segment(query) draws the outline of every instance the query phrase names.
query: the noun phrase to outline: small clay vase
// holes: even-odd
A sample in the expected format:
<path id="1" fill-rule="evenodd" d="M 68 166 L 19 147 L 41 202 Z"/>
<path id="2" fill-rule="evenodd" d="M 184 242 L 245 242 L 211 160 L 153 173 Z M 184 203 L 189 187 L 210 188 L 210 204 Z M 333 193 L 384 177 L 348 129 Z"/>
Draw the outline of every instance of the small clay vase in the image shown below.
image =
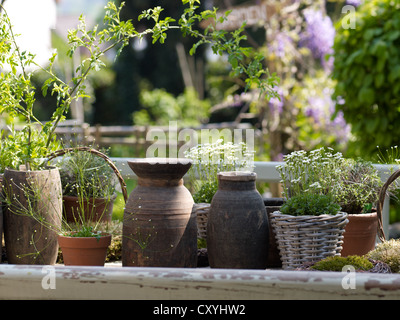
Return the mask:
<path id="1" fill-rule="evenodd" d="M 212 200 L 208 218 L 207 231 L 207 248 L 210 267 L 217 268 L 265 269 L 267 266 L 269 235 L 268 219 L 265 206 L 262 197 L 256 189 L 256 174 L 252 172 L 220 172 L 218 176 L 219 187 Z"/>
<path id="2" fill-rule="evenodd" d="M 183 183 L 183 177 L 192 165 L 188 159 L 138 159 L 127 162 L 138 178 L 138 185 L 130 194 L 124 211 L 122 249 L 122 266 L 172 267 L 197 267 L 197 229 L 196 216 L 192 211 L 194 201 L 190 193 Z"/>

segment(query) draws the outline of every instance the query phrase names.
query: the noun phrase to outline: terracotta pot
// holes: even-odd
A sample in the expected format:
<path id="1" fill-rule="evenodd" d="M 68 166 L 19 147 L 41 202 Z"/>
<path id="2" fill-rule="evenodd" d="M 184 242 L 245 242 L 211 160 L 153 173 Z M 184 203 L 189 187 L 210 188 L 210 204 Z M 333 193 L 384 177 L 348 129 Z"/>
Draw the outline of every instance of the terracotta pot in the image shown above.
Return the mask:
<path id="1" fill-rule="evenodd" d="M 267 268 L 282 268 L 282 263 L 280 257 L 279 251 L 276 240 L 274 231 L 270 222 L 269 225 L 269 246 L 268 253 Z M 284 198 L 267 198 L 263 199 L 266 209 L 269 221 L 271 221 L 270 214 L 276 211 L 279 211 L 281 207 L 284 202 Z"/>
<path id="2" fill-rule="evenodd" d="M 112 218 L 113 205 L 116 197 L 114 194 L 110 199 L 102 198 L 96 198 L 84 199 L 81 205 L 77 196 L 67 196 L 63 195 L 63 215 L 67 222 L 72 222 L 79 221 L 81 217 L 85 217 L 85 221 L 92 221 L 96 222 L 99 221 L 110 222 Z M 85 215 L 82 215 L 80 207 L 83 206 Z"/>
<path id="3" fill-rule="evenodd" d="M 7 204 L 3 206 L 4 212 L 4 233 L 6 250 L 8 263 L 13 264 L 44 264 L 48 265 L 55 264 L 58 253 L 57 231 L 61 229 L 62 211 L 62 190 L 60 177 L 58 168 L 50 168 L 45 170 L 35 171 L 21 171 L 5 169 L 3 180 L 3 190 L 4 194 L 7 199 Z M 40 223 L 38 219 L 43 219 Z"/>
<path id="4" fill-rule="evenodd" d="M 268 219 L 265 206 L 262 197 L 256 189 L 256 174 L 251 172 L 220 172 L 218 176 L 219 187 L 213 198 L 208 216 L 207 235 L 207 248 L 210 267 L 215 268 L 265 269 L 267 265 L 269 234 Z"/>
<path id="5" fill-rule="evenodd" d="M 58 242 L 62 252 L 64 263 L 66 265 L 91 266 L 104 266 L 108 248 L 111 242 L 111 234 L 105 234 L 99 238 L 93 237 L 75 237 L 58 235 Z"/>
<path id="6" fill-rule="evenodd" d="M 343 248 L 341 252 L 341 256 L 358 255 L 363 255 L 367 253 L 375 248 L 377 233 L 378 225 L 377 212 L 371 212 L 373 213 L 361 214 L 351 214 L 347 216 L 349 221 L 345 229 L 343 243 Z"/>
<path id="7" fill-rule="evenodd" d="M 183 177 L 192 164 L 186 159 L 157 159 L 138 159 L 134 161 L 128 161 L 128 164 L 138 177 L 138 185 L 130 194 L 125 207 L 123 223 L 122 254 L 122 266 L 180 267 L 197 267 L 197 229 L 196 216 L 192 211 L 194 202 L 190 193 L 183 183 Z"/>

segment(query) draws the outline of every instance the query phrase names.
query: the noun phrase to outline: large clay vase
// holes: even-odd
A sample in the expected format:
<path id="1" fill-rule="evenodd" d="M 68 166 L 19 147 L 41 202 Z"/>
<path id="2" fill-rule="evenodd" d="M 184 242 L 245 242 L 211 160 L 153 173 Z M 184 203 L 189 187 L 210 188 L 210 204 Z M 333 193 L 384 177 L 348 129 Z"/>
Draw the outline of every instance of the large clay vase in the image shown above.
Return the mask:
<path id="1" fill-rule="evenodd" d="M 59 235 L 58 239 L 59 243 L 62 253 L 63 257 L 64 265 L 87 266 L 104 266 L 106 258 L 108 248 L 111 243 L 112 236 L 109 234 L 105 234 L 99 237 L 79 237 Z"/>
<path id="2" fill-rule="evenodd" d="M 3 193 L 6 200 L 3 207 L 4 221 L 4 230 L 5 244 L 8 263 L 13 264 L 43 264 L 48 265 L 55 264 L 58 254 L 58 247 L 57 234 L 60 230 L 62 217 L 62 190 L 60 177 L 58 168 L 49 168 L 44 170 L 34 171 L 21 171 L 6 169 L 3 178 Z"/>
<path id="3" fill-rule="evenodd" d="M 349 221 L 345 228 L 345 229 L 341 254 L 343 256 L 356 255 L 364 255 L 375 248 L 377 237 L 378 223 L 377 212 L 371 212 L 373 213 L 359 214 L 349 214 L 348 219 Z"/>
<path id="4" fill-rule="evenodd" d="M 197 231 L 196 216 L 191 212 L 194 202 L 190 193 L 183 183 L 183 177 L 192 164 L 186 159 L 140 159 L 127 162 L 138 178 L 138 185 L 130 194 L 124 211 L 122 249 L 122 266 L 170 267 L 197 267 Z"/>
<path id="5" fill-rule="evenodd" d="M 267 265 L 269 237 L 269 232 L 268 219 L 265 206 L 262 197 L 256 189 L 256 174 L 252 172 L 220 172 L 218 176 L 219 187 L 212 200 L 208 218 L 207 233 L 207 248 L 210 267 L 217 268 L 265 269 Z"/>

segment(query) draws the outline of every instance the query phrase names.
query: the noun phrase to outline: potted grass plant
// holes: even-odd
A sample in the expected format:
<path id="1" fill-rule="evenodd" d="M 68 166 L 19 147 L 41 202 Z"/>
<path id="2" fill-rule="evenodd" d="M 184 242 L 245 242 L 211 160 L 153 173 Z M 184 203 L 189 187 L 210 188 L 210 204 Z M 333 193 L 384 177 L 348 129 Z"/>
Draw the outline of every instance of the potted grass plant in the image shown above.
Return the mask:
<path id="1" fill-rule="evenodd" d="M 113 169 L 104 159 L 91 152 L 78 152 L 86 150 L 85 148 L 72 148 L 56 161 L 56 166 L 59 168 L 63 193 L 63 215 L 67 222 L 76 222 L 78 218 L 82 218 L 82 211 L 78 216 L 77 212 L 83 208 L 87 217 L 84 218 L 94 221 L 100 220 L 110 222 L 112 218 L 113 203 L 116 197 L 116 185 L 118 181 Z M 104 157 L 106 153 L 101 153 Z M 95 149 L 87 149 L 87 151 Z"/>
<path id="2" fill-rule="evenodd" d="M 60 167 L 61 179 L 63 188 L 64 216 L 64 224 L 58 235 L 58 243 L 62 252 L 63 261 L 65 265 L 83 265 L 100 266 L 104 265 L 108 248 L 111 243 L 112 235 L 108 230 L 112 229 L 111 219 L 112 209 L 112 203 L 115 198 L 115 191 L 116 181 L 119 180 L 125 202 L 127 201 L 126 185 L 119 171 L 108 156 L 97 150 L 87 147 L 77 147 L 58 150 L 49 156 L 49 160 L 56 159 L 56 167 Z"/>
<path id="3" fill-rule="evenodd" d="M 308 263 L 317 261 L 330 256 L 340 255 L 345 227 L 348 222 L 347 213 L 340 211 L 340 206 L 337 202 L 335 196 L 340 186 L 341 182 L 339 173 L 344 159 L 340 153 L 334 153 L 329 149 L 322 148 L 307 152 L 302 150 L 293 152 L 284 158 L 284 164 L 276 168 L 280 174 L 284 197 L 286 201 L 279 210 L 270 214 L 270 221 L 273 228 L 282 263 L 283 269 L 294 269 Z"/>

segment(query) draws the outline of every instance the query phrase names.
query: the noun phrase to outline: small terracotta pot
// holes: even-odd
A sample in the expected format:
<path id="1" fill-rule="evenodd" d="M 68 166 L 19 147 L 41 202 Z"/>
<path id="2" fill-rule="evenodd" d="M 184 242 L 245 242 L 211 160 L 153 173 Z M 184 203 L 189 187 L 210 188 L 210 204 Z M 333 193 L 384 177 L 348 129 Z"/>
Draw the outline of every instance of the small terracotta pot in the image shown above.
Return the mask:
<path id="1" fill-rule="evenodd" d="M 345 228 L 343 243 L 343 248 L 341 252 L 341 256 L 358 255 L 364 255 L 375 248 L 377 234 L 378 222 L 377 215 L 376 211 L 371 213 L 361 214 L 349 214 L 348 219 L 349 221 Z"/>
<path id="2" fill-rule="evenodd" d="M 58 235 L 58 242 L 62 252 L 64 263 L 64 265 L 96 266 L 104 266 L 105 261 L 107 253 L 107 249 L 111 242 L 111 234 L 105 234 L 99 238 L 93 237 L 74 237 Z"/>

